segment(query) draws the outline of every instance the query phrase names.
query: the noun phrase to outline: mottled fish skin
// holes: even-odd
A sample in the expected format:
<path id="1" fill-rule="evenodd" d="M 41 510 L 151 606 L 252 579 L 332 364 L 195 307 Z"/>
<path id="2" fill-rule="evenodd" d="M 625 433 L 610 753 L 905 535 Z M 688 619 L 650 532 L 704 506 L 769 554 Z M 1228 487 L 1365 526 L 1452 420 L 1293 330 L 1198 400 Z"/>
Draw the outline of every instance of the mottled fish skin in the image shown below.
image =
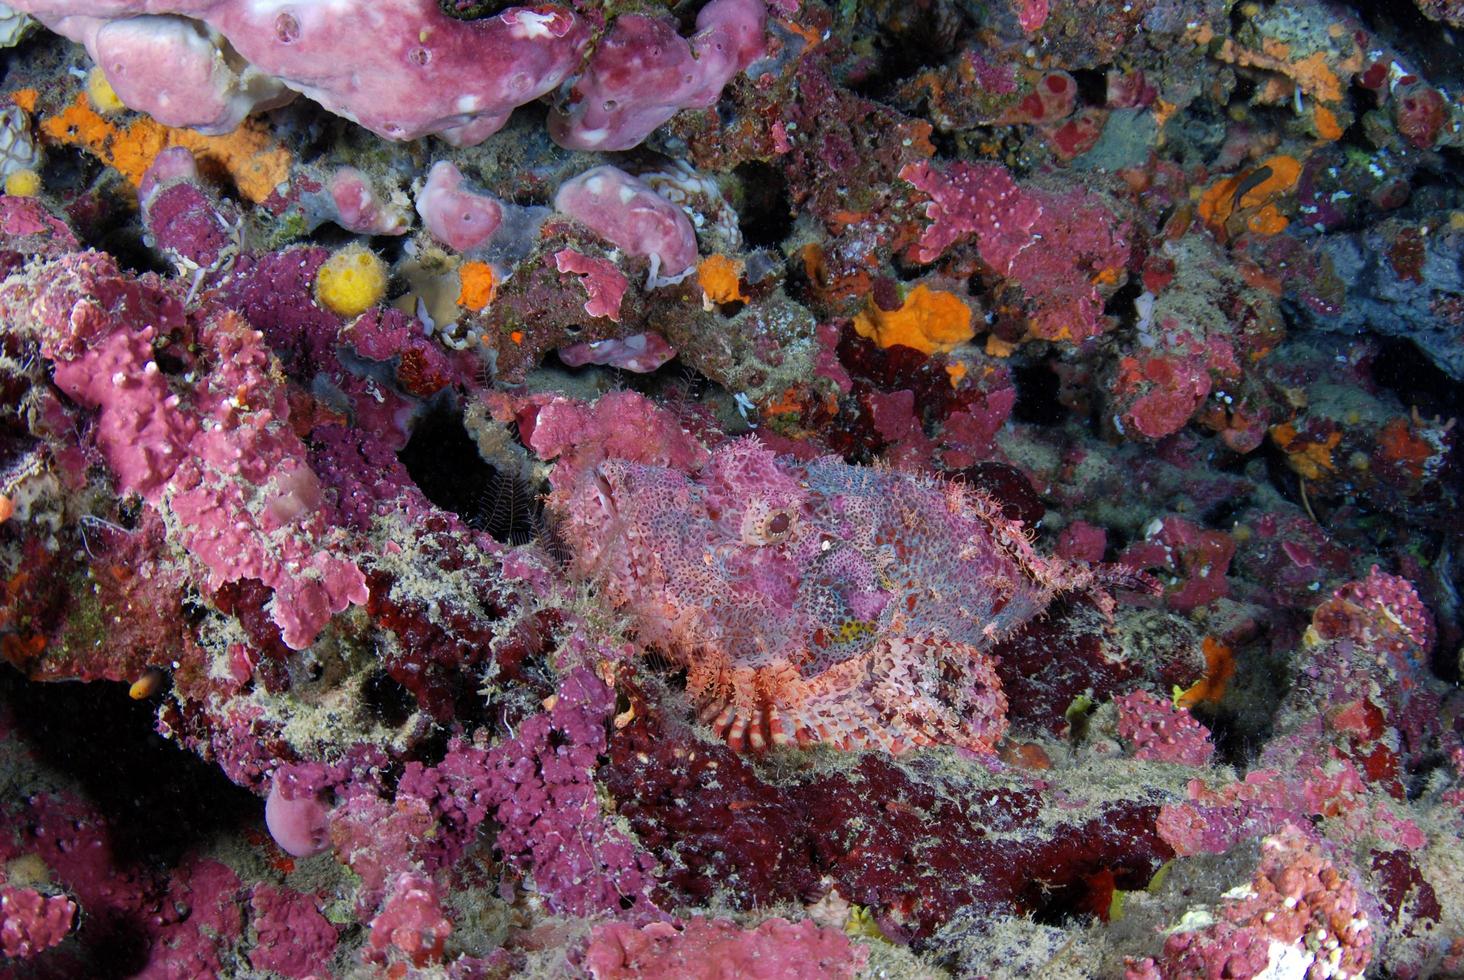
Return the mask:
<path id="1" fill-rule="evenodd" d="M 994 643 L 1042 612 L 1061 590 L 1090 590 L 1106 606 L 1094 569 L 1037 554 L 1021 524 L 1005 518 L 993 497 L 960 484 L 824 459 L 805 464 L 778 457 L 752 439 L 723 445 L 694 473 L 610 458 L 551 497 L 581 576 L 596 582 L 614 607 L 631 615 L 639 641 L 687 667 L 689 693 L 706 722 L 735 749 L 756 751 L 789 742 L 904 752 L 920 745 L 947 744 L 990 752 L 1006 730 L 1006 703 L 990 652 Z"/>

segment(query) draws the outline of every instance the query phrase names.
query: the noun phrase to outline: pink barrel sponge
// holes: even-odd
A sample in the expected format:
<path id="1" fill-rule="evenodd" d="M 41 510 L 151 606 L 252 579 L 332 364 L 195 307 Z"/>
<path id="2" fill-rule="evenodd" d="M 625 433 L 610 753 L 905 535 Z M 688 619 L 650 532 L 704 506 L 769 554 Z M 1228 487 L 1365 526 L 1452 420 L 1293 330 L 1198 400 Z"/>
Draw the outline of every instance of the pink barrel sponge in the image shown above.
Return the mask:
<path id="1" fill-rule="evenodd" d="M 483 244 L 491 238 L 503 222 L 503 208 L 500 202 L 490 194 L 475 192 L 463 187 L 464 177 L 454 164 L 444 160 L 434 164 L 416 201 L 416 209 L 428 231 L 435 237 L 456 251 L 465 252 Z"/>
<path id="2" fill-rule="evenodd" d="M 250 112 L 277 105 L 298 93 L 388 139 L 407 140 L 434 134 L 459 145 L 476 144 L 502 127 L 514 108 L 556 89 L 579 64 L 589 33 L 587 23 L 565 6 L 512 7 L 495 16 L 466 22 L 445 16 L 433 0 L 335 0 L 329 3 L 258 3 L 251 0 L 17 0 L 16 8 L 36 16 L 51 29 L 85 45 L 125 104 L 170 124 L 228 133 Z"/>
<path id="3" fill-rule="evenodd" d="M 310 785 L 297 785 L 288 777 L 288 773 L 281 772 L 274 778 L 266 803 L 265 817 L 268 830 L 280 848 L 295 857 L 308 857 L 322 852 L 329 847 L 327 816 L 327 808 Z"/>
<path id="4" fill-rule="evenodd" d="M 697 242 L 691 222 L 680 208 L 660 196 L 646 183 L 615 167 L 607 165 L 594 168 L 564 183 L 555 197 L 555 209 L 578 221 L 630 255 L 650 257 L 652 261 L 652 276 L 676 277 L 692 268 L 697 260 Z"/>
<path id="5" fill-rule="evenodd" d="M 713 0 L 700 11 L 696 21 L 697 33 L 690 39 L 679 36 L 672 21 L 639 14 L 622 15 L 596 48 L 587 68 L 572 90 L 570 104 L 557 108 L 548 121 L 552 138 L 562 146 L 578 150 L 617 151 L 633 148 L 682 108 L 703 108 L 715 104 L 727 82 L 764 53 L 766 11 L 762 0 Z"/>

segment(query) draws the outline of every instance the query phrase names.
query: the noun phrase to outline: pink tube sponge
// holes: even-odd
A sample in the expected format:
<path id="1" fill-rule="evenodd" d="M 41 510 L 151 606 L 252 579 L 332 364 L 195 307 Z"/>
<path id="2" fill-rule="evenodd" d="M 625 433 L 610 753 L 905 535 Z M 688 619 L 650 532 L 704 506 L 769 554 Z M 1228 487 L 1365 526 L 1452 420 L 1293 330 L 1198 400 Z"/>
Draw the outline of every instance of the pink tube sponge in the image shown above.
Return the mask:
<path id="1" fill-rule="evenodd" d="M 680 208 L 660 196 L 647 184 L 617 168 L 607 165 L 594 168 L 564 183 L 555 197 L 555 209 L 578 221 L 630 255 L 652 257 L 652 273 L 674 277 L 690 269 L 697 260 L 697 243 L 692 225 Z"/>
<path id="2" fill-rule="evenodd" d="M 416 209 L 428 231 L 455 251 L 465 252 L 485 243 L 501 226 L 503 219 L 503 207 L 493 195 L 463 189 L 463 175 L 453 163 L 443 160 L 433 165 L 426 182 L 416 201 Z"/>
<path id="3" fill-rule="evenodd" d="M 762 0 L 713 0 L 698 13 L 697 32 L 690 40 L 678 35 L 671 21 L 638 14 L 622 15 L 596 49 L 585 72 L 572 89 L 572 103 L 555 111 L 548 120 L 551 136 L 561 145 L 576 150 L 617 151 L 633 148 L 679 110 L 714 105 L 728 81 L 764 53 L 766 11 Z"/>

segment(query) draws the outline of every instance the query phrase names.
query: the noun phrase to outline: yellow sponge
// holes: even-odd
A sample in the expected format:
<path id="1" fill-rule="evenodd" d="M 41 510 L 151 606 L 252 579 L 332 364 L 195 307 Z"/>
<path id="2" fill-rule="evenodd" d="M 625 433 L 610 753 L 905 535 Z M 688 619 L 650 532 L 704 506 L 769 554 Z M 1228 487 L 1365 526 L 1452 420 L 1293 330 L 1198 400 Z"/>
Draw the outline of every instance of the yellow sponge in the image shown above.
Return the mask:
<path id="1" fill-rule="evenodd" d="M 100 67 L 95 67 L 88 73 L 86 87 L 89 98 L 97 111 L 103 114 L 114 114 L 126 108 L 116 93 Z"/>
<path id="2" fill-rule="evenodd" d="M 375 253 L 359 245 L 353 244 L 335 253 L 321 266 L 316 279 L 316 297 L 321 304 L 343 317 L 355 317 L 379 303 L 385 295 L 388 278 L 388 267 Z"/>
<path id="3" fill-rule="evenodd" d="M 39 193 L 41 186 L 40 176 L 33 170 L 27 169 L 22 169 L 9 174 L 4 181 L 4 191 L 7 195 L 19 197 L 34 197 Z"/>

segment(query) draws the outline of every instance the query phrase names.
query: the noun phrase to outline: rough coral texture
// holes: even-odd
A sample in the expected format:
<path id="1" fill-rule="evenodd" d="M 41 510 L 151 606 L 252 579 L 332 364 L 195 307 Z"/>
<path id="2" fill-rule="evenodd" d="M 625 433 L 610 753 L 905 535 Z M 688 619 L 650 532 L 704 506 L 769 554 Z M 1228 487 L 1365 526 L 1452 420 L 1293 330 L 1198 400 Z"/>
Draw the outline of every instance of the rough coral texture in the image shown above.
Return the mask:
<path id="1" fill-rule="evenodd" d="M 694 918 L 682 924 L 654 923 L 638 929 L 618 922 L 596 928 L 583 960 L 594 980 L 616 980 L 665 972 L 686 978 L 714 978 L 729 974 L 769 980 L 813 980 L 817 978 L 852 980 L 867 961 L 867 951 L 852 944 L 843 934 L 806 920 L 796 925 L 778 917 L 767 920 L 752 930 L 743 930 L 730 921 Z"/>
<path id="2" fill-rule="evenodd" d="M 1361 977 L 1372 958 L 1372 929 L 1358 892 L 1304 831 L 1289 825 L 1260 841 L 1260 857 L 1250 882 L 1226 894 L 1210 915 L 1195 915 L 1192 928 L 1182 921 L 1171 928 L 1161 956 L 1131 964 L 1126 975 L 1131 978 L 1296 976 L 1314 980 L 1325 977 Z"/>
<path id="3" fill-rule="evenodd" d="M 0 300 L 22 326 L 39 334 L 42 351 L 55 362 L 56 384 L 83 404 L 100 409 L 97 440 L 124 491 L 138 493 L 179 523 L 186 549 L 205 567 L 211 590 L 241 579 L 255 579 L 275 591 L 270 613 L 288 645 L 299 649 L 310 644 L 332 614 L 367 600 L 366 583 L 357 565 L 333 552 L 317 476 L 309 469 L 303 444 L 289 427 L 289 408 L 261 335 L 231 311 L 216 308 L 202 321 L 187 321 L 179 296 L 158 282 L 123 275 L 109 258 L 93 254 L 66 258 L 36 277 L 35 286 L 19 286 L 0 295 Z M 157 364 L 154 343 L 176 342 L 193 335 L 209 357 L 190 365 L 203 379 L 184 402 Z"/>

